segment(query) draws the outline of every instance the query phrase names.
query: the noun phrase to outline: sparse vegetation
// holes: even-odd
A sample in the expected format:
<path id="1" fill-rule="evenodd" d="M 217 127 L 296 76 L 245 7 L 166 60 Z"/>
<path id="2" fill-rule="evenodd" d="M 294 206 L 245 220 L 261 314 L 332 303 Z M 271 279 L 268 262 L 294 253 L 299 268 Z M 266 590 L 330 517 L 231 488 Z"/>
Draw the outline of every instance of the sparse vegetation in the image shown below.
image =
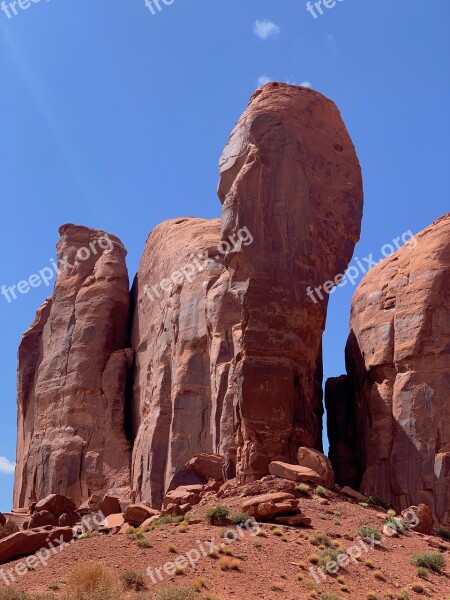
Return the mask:
<path id="1" fill-rule="evenodd" d="M 374 569 L 374 564 L 371 560 L 367 559 L 366 561 L 365 559 L 363 565 L 371 569 Z"/>
<path id="2" fill-rule="evenodd" d="M 252 518 L 246 513 L 237 513 L 231 517 L 231 523 L 235 525 L 235 526 L 244 525 Z"/>
<path id="3" fill-rule="evenodd" d="M 262 529 L 261 528 L 256 532 L 256 536 L 261 537 L 267 537 L 267 532 L 266 532 Z"/>
<path id="4" fill-rule="evenodd" d="M 176 554 L 178 552 L 176 546 L 174 544 L 170 543 L 167 548 L 168 552 Z"/>
<path id="5" fill-rule="evenodd" d="M 253 540 L 252 543 L 253 546 L 257 548 L 258 548 L 262 547 L 262 543 L 258 540 Z"/>
<path id="6" fill-rule="evenodd" d="M 152 545 L 149 540 L 144 537 L 136 540 L 136 545 L 140 548 L 151 548 L 152 546 Z"/>
<path id="7" fill-rule="evenodd" d="M 441 537 L 443 539 L 450 541 L 450 530 L 448 530 L 444 528 L 438 528 L 436 532 L 437 536 Z"/>
<path id="8" fill-rule="evenodd" d="M 370 540 L 374 539 L 380 541 L 382 538 L 381 534 L 378 528 L 370 525 L 365 525 L 357 529 L 356 534 L 360 537 L 364 539 L 368 539 Z"/>
<path id="9" fill-rule="evenodd" d="M 221 525 L 228 516 L 229 514 L 229 510 L 224 504 L 219 504 L 213 508 L 209 509 L 206 514 L 206 518 L 208 522 L 213 525 Z"/>
<path id="10" fill-rule="evenodd" d="M 432 570 L 438 572 L 442 571 L 445 567 L 445 560 L 442 554 L 438 552 L 431 553 L 425 553 L 411 556 L 411 563 L 415 566 L 420 567 L 424 567 Z"/>
<path id="11" fill-rule="evenodd" d="M 126 590 L 130 590 L 139 591 L 146 589 L 146 586 L 143 575 L 137 571 L 131 569 L 127 569 L 120 577 L 123 586 Z"/>
<path id="12" fill-rule="evenodd" d="M 52 582 L 48 584 L 48 589 L 52 590 L 53 591 L 59 591 L 60 587 L 59 583 L 55 582 Z"/>
<path id="13" fill-rule="evenodd" d="M 409 600 L 409 595 L 406 590 L 402 590 L 397 596 L 397 600 Z"/>
<path id="14" fill-rule="evenodd" d="M 276 536 L 281 537 L 284 535 L 284 532 L 282 528 L 276 527 L 278 528 L 273 529 L 272 533 Z"/>
<path id="15" fill-rule="evenodd" d="M 164 516 L 166 517 L 162 517 L 156 521 L 155 520 L 155 525 L 158 526 L 166 525 L 167 524 L 180 523 L 186 519 L 182 516 Z"/>
<path id="16" fill-rule="evenodd" d="M 185 568 L 179 565 L 176 565 L 175 570 L 175 574 L 179 576 L 184 574 L 185 572 Z"/>
<path id="17" fill-rule="evenodd" d="M 310 491 L 310 487 L 308 484 L 304 483 L 299 483 L 295 488 L 295 490 L 303 494 L 304 495 L 308 495 Z"/>
<path id="18" fill-rule="evenodd" d="M 337 562 L 338 558 L 341 553 L 341 552 L 338 551 L 330 548 L 327 548 L 320 553 L 319 557 L 318 564 L 323 567 L 326 567 L 327 564 L 331 562 Z"/>
<path id="19" fill-rule="evenodd" d="M 272 591 L 284 591 L 284 584 L 281 582 L 277 582 L 275 581 L 270 583 L 270 586 L 269 586 Z"/>
<path id="20" fill-rule="evenodd" d="M 177 527 L 177 531 L 180 533 L 185 533 L 188 531 L 189 525 L 187 521 L 182 521 Z"/>
<path id="21" fill-rule="evenodd" d="M 382 581 L 386 581 L 386 579 L 382 572 L 379 570 L 375 570 L 373 573 L 374 576 L 377 580 Z"/>
<path id="22" fill-rule="evenodd" d="M 333 545 L 333 541 L 329 536 L 324 533 L 319 532 L 315 534 L 315 536 L 309 541 L 314 545 L 319 546 L 332 547 Z"/>
<path id="23" fill-rule="evenodd" d="M 415 593 L 419 594 L 423 594 L 425 592 L 425 588 L 424 587 L 421 583 L 416 582 L 412 584 L 412 589 Z"/>
<path id="24" fill-rule="evenodd" d="M 159 591 L 157 596 L 157 600 L 191 600 L 195 598 L 196 592 L 193 587 L 175 588 L 177 587 L 166 587 Z"/>
<path id="25" fill-rule="evenodd" d="M 416 571 L 418 576 L 419 577 L 424 579 L 427 578 L 428 574 L 429 573 L 427 568 L 419 566 Z"/>
<path id="26" fill-rule="evenodd" d="M 196 577 L 193 581 L 193 586 L 196 591 L 199 592 L 203 589 L 207 587 L 206 585 L 206 581 L 204 577 L 198 576 L 200 577 Z"/>
<path id="27" fill-rule="evenodd" d="M 329 494 L 329 491 L 324 487 L 320 485 L 318 486 L 317 486 L 315 490 L 316 494 L 317 494 L 322 497 L 327 498 Z"/>
<path id="28" fill-rule="evenodd" d="M 65 600 L 118 600 L 120 597 L 119 583 L 115 575 L 98 562 L 87 562 L 80 565 L 70 573 L 68 578 L 67 589 Z"/>
<path id="29" fill-rule="evenodd" d="M 341 600 L 343 599 L 339 596 L 334 594 L 326 593 L 322 593 L 320 597 L 320 600 Z"/>
<path id="30" fill-rule="evenodd" d="M 370 496 L 367 501 L 368 504 L 374 506 L 379 506 L 385 509 L 385 510 L 389 510 L 391 508 L 390 504 L 386 503 L 381 497 L 377 496 Z"/>
<path id="31" fill-rule="evenodd" d="M 369 592 L 366 597 L 367 600 L 379 600 L 379 599 L 378 595 L 374 592 Z"/>
<path id="32" fill-rule="evenodd" d="M 315 554 L 310 554 L 308 557 L 308 561 L 313 564 L 318 564 L 319 562 L 319 555 Z"/>

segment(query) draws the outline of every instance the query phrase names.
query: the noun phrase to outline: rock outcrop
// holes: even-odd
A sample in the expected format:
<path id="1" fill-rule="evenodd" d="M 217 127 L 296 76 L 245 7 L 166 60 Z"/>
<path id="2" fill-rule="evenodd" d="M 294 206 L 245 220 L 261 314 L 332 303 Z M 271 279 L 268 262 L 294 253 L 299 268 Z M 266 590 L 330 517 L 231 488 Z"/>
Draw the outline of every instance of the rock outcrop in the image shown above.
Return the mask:
<path id="1" fill-rule="evenodd" d="M 129 290 L 124 248 L 119 239 L 104 232 L 73 225 L 65 225 L 60 228 L 61 239 L 58 244 L 58 259 L 59 271 L 53 296 L 38 311 L 35 322 L 23 336 L 19 349 L 18 382 L 18 435 L 14 501 L 16 507 L 26 506 L 52 493 L 67 495 L 79 504 L 93 494 L 110 491 L 116 496 L 129 494 L 130 448 L 125 436 L 124 393 L 127 375 L 133 356 L 132 350 L 128 348 Z"/>
<path id="2" fill-rule="evenodd" d="M 355 482 L 365 494 L 379 496 L 400 510 L 423 503 L 432 509 L 436 521 L 446 526 L 450 525 L 450 429 L 448 424 L 450 377 L 450 215 L 447 214 L 420 233 L 397 252 L 377 265 L 364 277 L 353 297 L 351 315 L 351 331 L 346 350 L 348 381 L 332 382 L 328 389 L 327 406 L 330 411 L 328 422 L 332 461 L 339 483 Z M 343 414 L 353 414 L 351 435 L 347 436 L 349 424 L 329 417 L 339 411 Z M 353 465 L 348 463 L 351 453 L 358 458 Z"/>
<path id="3" fill-rule="evenodd" d="M 251 481 L 267 473 L 270 461 L 275 459 L 294 464 L 299 445 L 322 449 L 322 368 L 321 343 L 329 297 L 322 289 L 340 273 L 344 273 L 359 238 L 363 199 L 361 171 L 354 147 L 336 106 L 322 95 L 309 89 L 276 83 L 271 83 L 257 90 L 233 131 L 220 160 L 219 195 L 222 205 L 221 242 L 237 238 L 240 228 L 247 227 L 253 237 L 252 243 L 229 251 L 225 257 L 229 286 L 239 305 L 239 317 L 233 326 L 240 338 L 240 349 L 232 364 L 234 395 L 239 417 L 237 478 L 239 482 Z"/>

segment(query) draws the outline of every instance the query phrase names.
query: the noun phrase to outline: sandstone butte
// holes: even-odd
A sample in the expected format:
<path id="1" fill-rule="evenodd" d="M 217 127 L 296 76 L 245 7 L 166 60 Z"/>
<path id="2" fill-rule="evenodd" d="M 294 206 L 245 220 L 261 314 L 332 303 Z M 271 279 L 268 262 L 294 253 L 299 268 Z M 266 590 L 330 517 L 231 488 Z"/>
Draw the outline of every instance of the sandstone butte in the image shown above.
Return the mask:
<path id="1" fill-rule="evenodd" d="M 347 376 L 328 380 L 326 392 L 330 453 L 338 483 L 362 489 L 366 494 L 379 496 L 399 509 L 422 503 L 432 508 L 435 520 L 446 526 L 450 526 L 450 434 L 449 419 L 450 397 L 450 214 L 447 214 L 418 234 L 415 239 L 375 267 L 365 276 L 354 294 L 351 311 L 351 330 L 346 349 Z"/>
<path id="2" fill-rule="evenodd" d="M 233 131 L 221 157 L 218 193 L 222 206 L 221 219 L 179 218 L 160 224 L 150 234 L 130 293 L 122 241 L 110 234 L 108 247 L 77 261 L 77 252 L 108 234 L 76 225 L 63 225 L 57 254 L 73 265 L 60 270 L 52 298 L 47 299 L 20 343 L 18 374 L 18 437 L 14 505 L 19 509 L 52 493 L 67 495 L 78 505 L 94 495 L 108 495 L 161 507 L 165 493 L 194 454 L 225 454 L 229 448 L 237 447 L 237 483 L 244 484 L 268 475 L 270 462 L 297 464 L 299 447 L 322 449 L 322 340 L 328 301 L 314 302 L 306 292 L 344 272 L 359 238 L 363 199 L 361 171 L 355 150 L 336 105 L 317 92 L 304 88 L 271 82 L 256 91 Z M 327 383 L 331 456 L 338 482 L 381 496 L 401 508 L 422 502 L 433 507 L 436 519 L 448 523 L 449 437 L 447 423 L 449 371 L 449 215 L 418 235 L 416 248 L 405 247 L 370 271 L 353 297 L 350 339 L 347 348 L 348 377 Z"/>

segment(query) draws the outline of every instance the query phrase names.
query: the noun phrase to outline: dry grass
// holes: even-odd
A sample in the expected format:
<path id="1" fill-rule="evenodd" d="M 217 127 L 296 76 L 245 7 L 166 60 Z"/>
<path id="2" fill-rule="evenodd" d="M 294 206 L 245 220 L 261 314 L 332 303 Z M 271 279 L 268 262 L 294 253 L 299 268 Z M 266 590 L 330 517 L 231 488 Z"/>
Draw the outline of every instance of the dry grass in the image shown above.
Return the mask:
<path id="1" fill-rule="evenodd" d="M 114 574 L 98 562 L 88 562 L 79 566 L 71 572 L 68 578 L 67 591 L 65 600 L 119 600 L 121 597 L 120 586 L 118 580 Z"/>

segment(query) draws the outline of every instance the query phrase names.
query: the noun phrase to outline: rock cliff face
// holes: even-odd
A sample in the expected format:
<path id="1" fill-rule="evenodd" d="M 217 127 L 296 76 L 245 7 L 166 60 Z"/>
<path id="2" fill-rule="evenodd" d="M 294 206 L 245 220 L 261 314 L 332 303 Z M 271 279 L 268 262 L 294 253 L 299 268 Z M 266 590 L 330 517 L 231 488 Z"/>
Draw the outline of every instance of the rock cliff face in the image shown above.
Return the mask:
<path id="1" fill-rule="evenodd" d="M 91 254 L 59 275 L 53 298 L 44 304 L 30 330 L 24 335 L 19 352 L 19 434 L 15 505 L 21 506 L 52 493 L 66 494 L 80 502 L 93 493 L 129 494 L 129 449 L 124 432 L 125 426 L 133 442 L 131 484 L 136 500 L 144 500 L 159 508 L 176 475 L 195 454 L 225 453 L 229 448 L 238 447 L 237 475 L 240 482 L 251 481 L 268 473 L 271 460 L 296 463 L 299 446 L 321 449 L 322 417 L 322 369 L 321 342 L 327 310 L 327 294 L 314 298 L 307 292 L 344 273 L 360 233 L 363 194 L 360 168 L 354 148 L 337 108 L 330 100 L 307 88 L 271 83 L 257 90 L 233 131 L 220 161 L 219 197 L 223 205 L 221 220 L 183 218 L 162 223 L 150 234 L 132 290 L 131 344 L 136 357 L 127 389 L 131 392 L 124 416 L 124 391 L 133 353 L 128 347 L 129 300 L 124 248 L 118 239 L 111 236 L 111 248 L 97 255 Z M 58 252 L 74 264 L 75 254 L 103 233 L 73 226 L 64 226 Z"/>
<path id="2" fill-rule="evenodd" d="M 420 233 L 397 252 L 372 269 L 358 286 L 352 302 L 351 331 L 346 350 L 347 356 L 348 381 L 329 383 L 327 405 L 336 412 L 337 406 L 354 415 L 353 434 L 347 437 L 351 445 L 343 443 L 347 424 L 328 418 L 333 463 L 342 483 L 355 476 L 364 493 L 380 496 L 402 510 L 414 504 L 424 503 L 432 508 L 436 519 L 444 525 L 450 525 L 450 429 L 448 416 L 450 408 L 450 214 L 447 214 Z M 348 466 L 348 452 L 356 456 L 355 464 Z M 342 385 L 348 394 L 344 399 Z"/>
<path id="3" fill-rule="evenodd" d="M 322 368 L 321 345 L 328 301 L 326 293 L 321 301 L 307 296 L 308 287 L 315 288 L 345 271 L 360 233 L 363 198 L 360 166 L 353 145 L 335 105 L 316 91 L 272 82 L 257 91 L 233 131 L 220 161 L 219 197 L 223 205 L 221 229 L 221 241 L 236 237 L 240 228 L 247 227 L 254 238 L 253 242 L 227 254 L 225 260 L 231 287 L 239 301 L 240 314 L 235 326 L 241 337 L 241 348 L 233 363 L 235 403 L 238 407 L 238 479 L 242 482 L 267 474 L 270 461 L 274 459 L 295 463 L 299 445 L 321 449 L 322 429 Z"/>
<path id="4" fill-rule="evenodd" d="M 61 239 L 58 244 L 58 275 L 53 296 L 38 311 L 35 322 L 23 336 L 18 352 L 18 434 L 14 502 L 15 507 L 26 506 L 52 493 L 68 495 L 78 503 L 87 499 L 91 494 L 109 491 L 118 495 L 129 495 L 130 448 L 124 434 L 124 393 L 127 374 L 132 361 L 133 351 L 128 347 L 129 289 L 125 260 L 126 252 L 120 240 L 103 232 L 73 225 L 65 225 L 60 228 Z"/>

